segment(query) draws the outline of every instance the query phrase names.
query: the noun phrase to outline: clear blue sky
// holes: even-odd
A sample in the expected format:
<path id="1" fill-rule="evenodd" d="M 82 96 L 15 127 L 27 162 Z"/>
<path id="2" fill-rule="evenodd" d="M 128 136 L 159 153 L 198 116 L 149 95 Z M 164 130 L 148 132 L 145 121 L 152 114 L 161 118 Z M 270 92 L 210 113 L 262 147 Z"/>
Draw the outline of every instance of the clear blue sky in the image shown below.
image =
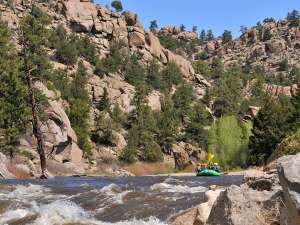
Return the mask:
<path id="1" fill-rule="evenodd" d="M 205 29 L 212 29 L 215 35 L 219 35 L 226 29 L 231 30 L 235 36 L 239 36 L 240 25 L 242 25 L 250 27 L 267 17 L 272 17 L 276 19 L 284 18 L 289 11 L 296 9 L 300 12 L 300 0 L 122 0 L 124 10 L 129 10 L 138 13 L 141 21 L 146 28 L 148 28 L 150 21 L 156 19 L 158 22 L 159 27 L 170 25 L 177 25 L 184 24 L 189 30 L 194 25 L 198 26 L 198 30 Z M 108 4 L 109 6 L 112 0 L 96 0 L 97 3 L 103 5 Z"/>

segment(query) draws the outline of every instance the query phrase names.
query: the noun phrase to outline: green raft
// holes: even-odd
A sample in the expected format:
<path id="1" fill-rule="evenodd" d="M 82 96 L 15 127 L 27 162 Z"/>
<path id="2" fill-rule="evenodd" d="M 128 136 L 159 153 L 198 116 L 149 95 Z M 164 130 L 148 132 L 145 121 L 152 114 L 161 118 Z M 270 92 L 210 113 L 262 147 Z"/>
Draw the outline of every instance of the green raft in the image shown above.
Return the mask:
<path id="1" fill-rule="evenodd" d="M 218 172 L 214 170 L 208 169 L 203 170 L 205 171 L 201 171 L 197 173 L 197 176 L 221 176 L 221 173 Z"/>

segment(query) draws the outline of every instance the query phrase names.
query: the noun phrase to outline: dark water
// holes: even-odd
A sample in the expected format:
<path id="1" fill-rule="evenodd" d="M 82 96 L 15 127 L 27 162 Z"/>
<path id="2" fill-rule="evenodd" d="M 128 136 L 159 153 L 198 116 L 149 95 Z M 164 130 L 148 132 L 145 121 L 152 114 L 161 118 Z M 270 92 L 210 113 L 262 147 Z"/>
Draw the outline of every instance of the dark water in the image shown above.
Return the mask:
<path id="1" fill-rule="evenodd" d="M 232 184 L 239 184 L 242 180 L 242 176 L 204 177 L 159 177 L 150 176 L 146 177 L 118 177 L 114 178 L 102 177 L 66 178 L 59 177 L 47 180 L 0 180 L 0 224 L 19 225 L 24 224 L 45 225 L 98 224 L 141 225 L 145 224 L 149 225 L 168 224 L 178 214 L 204 201 L 204 193 L 209 185 L 215 184 L 219 186 L 228 186 Z"/>

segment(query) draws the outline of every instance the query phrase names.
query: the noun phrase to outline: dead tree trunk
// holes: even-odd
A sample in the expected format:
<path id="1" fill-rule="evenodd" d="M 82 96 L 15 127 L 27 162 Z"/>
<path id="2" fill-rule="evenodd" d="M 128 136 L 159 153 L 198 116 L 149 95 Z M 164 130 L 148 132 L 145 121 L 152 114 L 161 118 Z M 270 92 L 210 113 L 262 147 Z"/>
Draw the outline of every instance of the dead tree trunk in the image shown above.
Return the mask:
<path id="1" fill-rule="evenodd" d="M 38 111 L 37 104 L 38 104 L 35 93 L 31 73 L 35 68 L 30 68 L 29 61 L 27 46 L 25 39 L 22 32 L 21 33 L 21 44 L 23 52 L 24 68 L 25 72 L 25 76 L 28 89 L 28 95 L 32 113 L 32 123 L 33 133 L 37 141 L 37 151 L 39 155 L 40 158 L 41 170 L 42 173 L 40 177 L 42 179 L 47 179 L 47 174 L 46 157 L 44 149 L 44 143 L 43 136 L 42 132 L 40 128 L 41 126 L 41 122 L 38 115 Z"/>

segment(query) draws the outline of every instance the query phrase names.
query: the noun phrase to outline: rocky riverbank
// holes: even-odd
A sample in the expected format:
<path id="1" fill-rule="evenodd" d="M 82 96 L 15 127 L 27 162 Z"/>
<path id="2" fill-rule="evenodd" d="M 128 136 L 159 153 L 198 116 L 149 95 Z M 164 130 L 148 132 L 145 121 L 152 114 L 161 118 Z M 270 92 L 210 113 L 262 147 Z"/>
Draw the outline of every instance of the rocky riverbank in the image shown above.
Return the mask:
<path id="1" fill-rule="evenodd" d="M 300 225 L 300 154 L 290 156 L 285 156 L 270 164 L 262 170 L 252 171 L 245 174 L 244 183 L 240 186 L 233 185 L 223 190 L 210 190 L 206 192 L 207 203 L 203 203 L 180 216 L 171 224 L 174 225 L 247 225 L 253 224 L 260 225 L 270 224 L 293 225 Z"/>

